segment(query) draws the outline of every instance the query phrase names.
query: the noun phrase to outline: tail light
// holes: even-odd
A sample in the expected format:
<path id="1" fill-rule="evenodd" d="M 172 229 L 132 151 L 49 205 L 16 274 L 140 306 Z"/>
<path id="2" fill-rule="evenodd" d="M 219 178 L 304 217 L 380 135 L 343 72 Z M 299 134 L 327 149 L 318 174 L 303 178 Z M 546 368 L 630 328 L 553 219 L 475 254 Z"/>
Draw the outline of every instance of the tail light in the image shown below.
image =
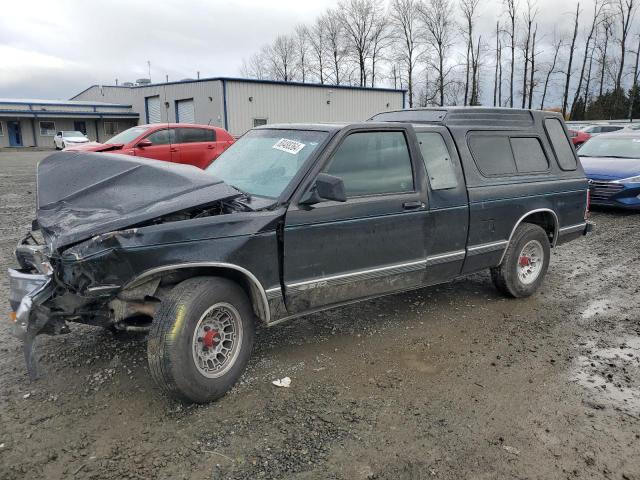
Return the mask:
<path id="1" fill-rule="evenodd" d="M 586 194 L 586 206 L 584 214 L 584 219 L 587 221 L 590 215 L 590 188 L 588 188 Z"/>

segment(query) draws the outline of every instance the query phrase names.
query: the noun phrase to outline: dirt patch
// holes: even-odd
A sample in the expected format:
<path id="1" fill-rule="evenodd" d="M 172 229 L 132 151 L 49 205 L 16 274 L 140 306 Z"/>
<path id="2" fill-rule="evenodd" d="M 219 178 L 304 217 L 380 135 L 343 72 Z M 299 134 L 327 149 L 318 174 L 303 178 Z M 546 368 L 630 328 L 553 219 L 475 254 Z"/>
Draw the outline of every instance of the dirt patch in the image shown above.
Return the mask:
<path id="1" fill-rule="evenodd" d="M 123 342 L 98 329 L 73 325 L 70 335 L 40 338 L 40 363 L 47 376 L 34 384 L 27 380 L 19 343 L 9 336 L 8 323 L 0 322 L 0 478 L 194 478 L 394 479 L 459 478 L 640 478 L 640 315 L 639 298 L 640 216 L 621 212 L 594 212 L 597 229 L 592 236 L 555 249 L 548 276 L 540 292 L 526 300 L 508 300 L 496 294 L 486 273 L 447 284 L 330 311 L 269 329 L 258 329 L 256 349 L 247 372 L 229 395 L 209 406 L 185 406 L 166 399 L 153 385 L 148 372 L 144 337 Z M 0 268 L 13 266 L 12 250 L 33 216 L 35 161 L 44 154 L 0 154 Z M 270 381 L 288 376 L 293 380 L 290 388 L 276 388 Z M 0 299 L 7 299 L 7 279 L 0 274 Z"/>

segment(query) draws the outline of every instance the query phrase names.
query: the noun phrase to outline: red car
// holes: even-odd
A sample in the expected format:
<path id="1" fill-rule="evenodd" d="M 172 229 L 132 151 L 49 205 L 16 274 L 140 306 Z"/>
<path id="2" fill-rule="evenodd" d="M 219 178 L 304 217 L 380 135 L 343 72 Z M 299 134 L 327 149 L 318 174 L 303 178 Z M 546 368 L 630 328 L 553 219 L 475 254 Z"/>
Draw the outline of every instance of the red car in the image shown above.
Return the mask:
<path id="1" fill-rule="evenodd" d="M 234 138 L 224 129 L 207 125 L 187 124 L 156 123 L 152 124 L 135 126 L 116 135 L 104 143 L 93 142 L 66 148 L 65 151 L 78 151 L 109 152 L 143 157 L 172 162 L 193 165 L 203 169 L 210 165 L 216 158 L 234 142 Z"/>
<path id="2" fill-rule="evenodd" d="M 587 141 L 591 136 L 590 134 L 579 130 L 568 129 L 573 145 L 577 148 Z"/>

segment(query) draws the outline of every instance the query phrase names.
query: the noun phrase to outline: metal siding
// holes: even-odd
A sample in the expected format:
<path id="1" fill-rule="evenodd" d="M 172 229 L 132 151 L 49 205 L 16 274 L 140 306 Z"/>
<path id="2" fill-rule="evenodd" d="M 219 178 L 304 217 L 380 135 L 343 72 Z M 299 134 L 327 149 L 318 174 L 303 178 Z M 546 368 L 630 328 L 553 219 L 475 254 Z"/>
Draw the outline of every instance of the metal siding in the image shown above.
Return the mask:
<path id="1" fill-rule="evenodd" d="M 253 126 L 253 118 L 267 118 L 269 123 L 306 122 L 349 122 L 364 121 L 376 113 L 389 110 L 402 109 L 403 92 L 346 89 L 292 85 L 264 84 L 227 81 L 227 94 L 229 125 L 229 131 L 234 135 L 241 135 Z"/>
<path id="2" fill-rule="evenodd" d="M 187 99 L 183 100 L 178 100 L 176 103 L 176 122 L 178 123 L 195 124 L 195 119 L 194 103 L 193 99 Z"/>
<path id="3" fill-rule="evenodd" d="M 161 113 L 160 96 L 153 96 L 151 97 L 145 97 L 145 119 L 146 123 L 161 123 Z"/>

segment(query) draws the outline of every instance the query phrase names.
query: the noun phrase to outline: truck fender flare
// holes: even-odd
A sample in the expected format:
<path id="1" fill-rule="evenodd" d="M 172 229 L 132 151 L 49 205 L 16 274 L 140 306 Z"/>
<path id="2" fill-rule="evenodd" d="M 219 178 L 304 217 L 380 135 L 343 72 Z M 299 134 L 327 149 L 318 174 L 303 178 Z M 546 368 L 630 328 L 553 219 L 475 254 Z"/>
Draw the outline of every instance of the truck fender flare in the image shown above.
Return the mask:
<path id="1" fill-rule="evenodd" d="M 269 304 L 265 290 L 260 282 L 254 274 L 245 268 L 234 264 L 221 262 L 190 262 L 186 263 L 171 264 L 147 270 L 136 277 L 125 285 L 124 289 L 130 288 L 156 275 L 178 270 L 196 268 L 216 268 L 226 270 L 232 270 L 240 273 L 247 282 L 250 288 L 250 297 L 255 306 L 256 313 L 261 320 L 267 324 L 269 323 L 271 318 Z"/>
<path id="2" fill-rule="evenodd" d="M 551 246 L 555 247 L 558 238 L 559 228 L 559 222 L 557 214 L 553 210 L 549 208 L 540 208 L 538 209 L 530 210 L 519 218 L 515 224 L 510 234 L 507 242 L 507 246 L 503 252 L 498 265 L 502 263 L 508 247 L 518 226 L 528 217 L 533 214 L 542 212 L 551 214 L 553 218 L 554 227 L 553 238 L 552 236 Z"/>

